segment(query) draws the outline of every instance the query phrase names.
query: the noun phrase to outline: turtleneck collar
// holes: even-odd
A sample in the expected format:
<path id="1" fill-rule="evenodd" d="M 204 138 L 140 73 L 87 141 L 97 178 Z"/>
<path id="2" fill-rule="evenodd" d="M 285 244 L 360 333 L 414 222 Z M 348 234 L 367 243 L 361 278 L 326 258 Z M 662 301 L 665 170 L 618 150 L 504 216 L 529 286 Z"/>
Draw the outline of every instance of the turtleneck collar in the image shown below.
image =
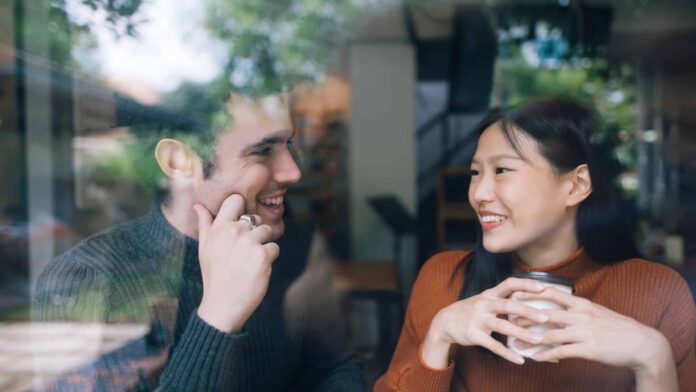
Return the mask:
<path id="1" fill-rule="evenodd" d="M 582 247 L 560 261 L 543 267 L 531 267 L 523 263 L 517 256 L 513 256 L 513 269 L 517 271 L 527 271 L 546 272 L 561 276 L 570 279 L 574 281 L 580 277 L 600 268 L 600 264 L 589 257 Z"/>
<path id="2" fill-rule="evenodd" d="M 161 210 L 159 203 L 153 203 L 150 212 L 141 218 L 135 228 L 134 235 L 141 240 L 147 239 L 147 246 L 149 249 L 145 250 L 158 255 L 183 256 L 187 258 L 197 255 L 198 240 L 187 236 L 179 231 L 169 223 Z M 193 257 L 195 260 L 197 265 L 197 257 Z"/>

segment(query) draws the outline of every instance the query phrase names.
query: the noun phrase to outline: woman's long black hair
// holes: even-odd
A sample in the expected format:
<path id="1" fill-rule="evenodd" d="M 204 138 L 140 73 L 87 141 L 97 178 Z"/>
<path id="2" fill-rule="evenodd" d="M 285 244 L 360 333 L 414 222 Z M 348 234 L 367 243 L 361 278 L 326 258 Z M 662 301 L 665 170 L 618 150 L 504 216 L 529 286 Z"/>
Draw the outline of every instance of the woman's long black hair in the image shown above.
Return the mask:
<path id="1" fill-rule="evenodd" d="M 588 108 L 570 99 L 561 97 L 548 97 L 531 101 L 513 110 L 493 110 L 479 123 L 475 131 L 480 135 L 491 125 L 498 123 L 510 144 L 520 153 L 518 138 L 521 131 L 535 140 L 542 155 L 559 174 L 568 172 L 583 164 L 588 164 L 593 189 L 588 198 L 583 201 L 578 210 L 576 225 L 579 242 L 589 256 L 598 262 L 608 264 L 640 256 L 635 244 L 630 218 L 621 204 L 619 195 L 603 170 L 610 157 L 598 155 L 592 141 L 592 135 L 599 125 L 596 114 Z M 477 224 L 477 243 L 473 258 L 467 266 L 465 278 L 460 298 L 469 298 L 497 285 L 510 275 L 512 267 L 510 253 L 492 253 L 485 250 L 483 246 L 481 226 Z"/>

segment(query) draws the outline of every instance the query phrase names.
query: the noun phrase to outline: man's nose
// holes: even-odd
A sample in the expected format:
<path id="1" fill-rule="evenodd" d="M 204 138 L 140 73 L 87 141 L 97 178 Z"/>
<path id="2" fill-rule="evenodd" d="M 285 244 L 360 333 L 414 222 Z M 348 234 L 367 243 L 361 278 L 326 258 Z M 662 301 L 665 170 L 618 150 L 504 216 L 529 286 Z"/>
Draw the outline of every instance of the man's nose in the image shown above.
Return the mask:
<path id="1" fill-rule="evenodd" d="M 302 178 L 302 174 L 294 158 L 290 152 L 286 150 L 279 156 L 275 166 L 274 174 L 276 183 L 292 184 L 297 182 Z"/>

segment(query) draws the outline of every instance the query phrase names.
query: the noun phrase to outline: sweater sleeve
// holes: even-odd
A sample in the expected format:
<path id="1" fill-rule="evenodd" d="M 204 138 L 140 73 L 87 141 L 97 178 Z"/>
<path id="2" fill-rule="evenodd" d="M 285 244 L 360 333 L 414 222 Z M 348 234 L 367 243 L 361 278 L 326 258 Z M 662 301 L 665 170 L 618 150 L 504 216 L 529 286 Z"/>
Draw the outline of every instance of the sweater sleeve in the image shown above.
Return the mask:
<path id="1" fill-rule="evenodd" d="M 311 326 L 304 330 L 302 341 L 301 357 L 295 383 L 297 390 L 306 391 L 358 392 L 367 390 L 362 368 L 349 351 L 347 345 L 347 337 L 342 316 L 324 307 L 322 314 L 316 313 L 312 319 Z M 334 309 L 338 309 L 337 303 Z"/>
<path id="2" fill-rule="evenodd" d="M 375 384 L 374 391 L 378 392 L 395 391 L 449 391 L 454 373 L 454 365 L 451 361 L 445 369 L 432 369 L 425 365 L 421 359 L 421 347 L 433 317 L 441 308 L 453 302 L 451 298 L 442 300 L 446 297 L 452 297 L 451 293 L 444 294 L 440 292 L 452 275 L 452 263 L 440 263 L 447 255 L 436 256 L 425 264 L 414 284 L 400 337 L 388 370 Z M 461 256 L 450 254 L 449 258 L 454 257 L 461 260 Z"/>
<path id="3" fill-rule="evenodd" d="M 367 391 L 362 368 L 354 358 L 346 350 L 333 350 L 329 347 L 326 347 L 319 344 L 312 343 L 307 345 L 303 348 L 302 361 L 304 370 L 300 373 L 298 385 L 300 390 L 311 391 L 354 392 Z"/>
<path id="4" fill-rule="evenodd" d="M 289 313 L 290 328 L 302 336 L 301 355 L 293 386 L 302 391 L 333 391 L 358 392 L 367 390 L 362 367 L 349 351 L 345 316 L 341 311 L 340 303 L 332 282 L 331 261 L 325 242 L 321 237 L 315 235 L 306 268 L 288 291 L 285 300 L 285 308 Z"/>
<path id="5" fill-rule="evenodd" d="M 85 259 L 71 254 L 56 257 L 39 276 L 33 293 L 32 322 L 71 323 L 78 327 L 82 322 L 99 323 L 106 323 L 109 317 L 109 302 L 111 286 L 106 275 Z M 40 390 L 48 392 L 100 389 L 106 389 L 112 376 L 117 374 L 124 375 L 123 368 L 127 363 L 116 356 L 103 353 L 100 357 L 82 364 L 50 379 Z M 84 344 L 91 345 L 86 350 L 96 347 L 105 347 L 109 344 L 101 337 L 80 336 L 79 339 L 84 339 Z"/>
<path id="6" fill-rule="evenodd" d="M 222 390 L 231 383 L 231 379 L 238 373 L 236 366 L 241 363 L 245 346 L 249 339 L 247 333 L 230 334 L 220 331 L 208 324 L 198 316 L 196 308 L 192 314 L 179 342 L 176 346 L 161 377 L 158 390 L 163 391 L 213 391 Z"/>
<path id="7" fill-rule="evenodd" d="M 66 322 L 75 321 L 106 322 L 108 315 L 107 303 L 109 284 L 107 277 L 79 259 L 66 257 L 58 257 L 52 261 L 46 269 L 40 274 L 35 287 L 32 305 L 32 320 L 44 322 L 51 321 Z"/>
<path id="8" fill-rule="evenodd" d="M 691 291 L 685 281 L 675 272 L 669 274 L 670 281 L 661 286 L 669 290 L 670 294 L 666 300 L 667 306 L 661 318 L 658 329 L 669 340 L 677 369 L 680 391 L 696 391 L 696 309 Z"/>

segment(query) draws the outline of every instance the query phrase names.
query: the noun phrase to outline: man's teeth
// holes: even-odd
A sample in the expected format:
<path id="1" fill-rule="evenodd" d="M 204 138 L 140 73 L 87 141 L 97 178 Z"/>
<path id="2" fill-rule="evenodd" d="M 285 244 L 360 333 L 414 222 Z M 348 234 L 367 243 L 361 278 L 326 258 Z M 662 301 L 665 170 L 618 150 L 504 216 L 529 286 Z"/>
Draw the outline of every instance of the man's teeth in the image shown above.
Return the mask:
<path id="1" fill-rule="evenodd" d="M 259 203 L 265 206 L 272 207 L 276 207 L 280 206 L 283 202 L 283 196 L 279 196 L 279 197 L 270 198 L 258 199 Z"/>
<path id="2" fill-rule="evenodd" d="M 481 217 L 481 221 L 484 223 L 501 222 L 508 218 L 505 217 L 496 215 L 487 215 Z"/>

